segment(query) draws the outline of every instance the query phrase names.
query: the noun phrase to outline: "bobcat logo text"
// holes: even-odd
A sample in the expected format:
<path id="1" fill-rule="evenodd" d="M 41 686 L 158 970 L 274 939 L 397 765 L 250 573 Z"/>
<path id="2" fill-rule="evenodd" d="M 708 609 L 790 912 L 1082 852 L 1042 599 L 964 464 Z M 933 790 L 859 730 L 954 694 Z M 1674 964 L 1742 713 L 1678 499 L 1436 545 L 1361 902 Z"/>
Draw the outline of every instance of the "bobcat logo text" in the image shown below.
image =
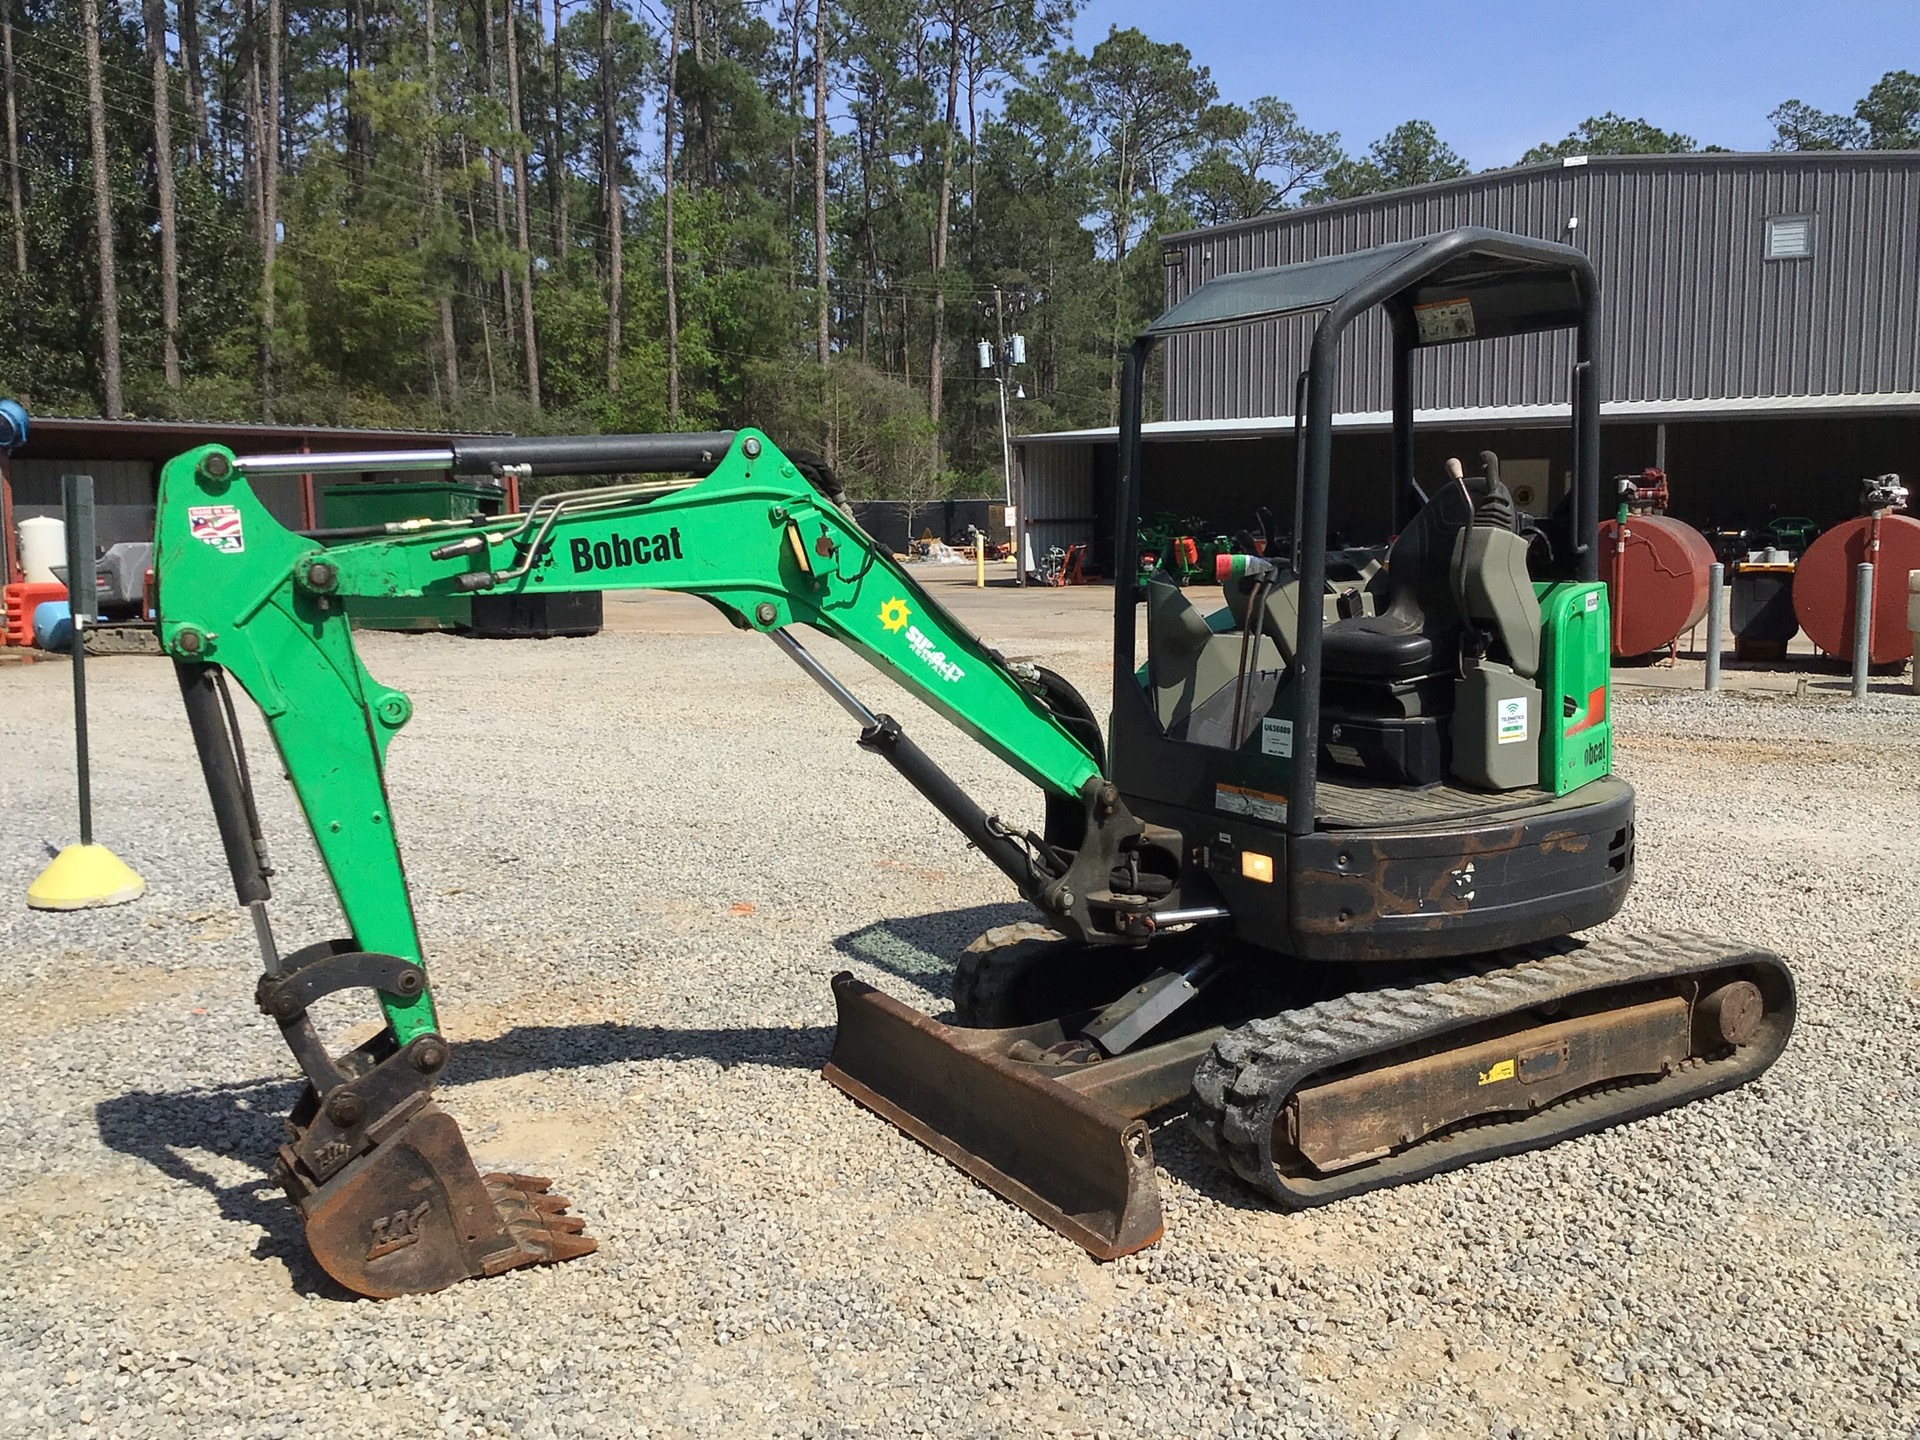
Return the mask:
<path id="1" fill-rule="evenodd" d="M 575 573 L 582 574 L 594 571 L 683 559 L 681 531 L 676 527 L 664 533 L 628 537 L 615 534 L 609 540 L 591 541 L 582 536 L 569 541 L 570 556 Z"/>

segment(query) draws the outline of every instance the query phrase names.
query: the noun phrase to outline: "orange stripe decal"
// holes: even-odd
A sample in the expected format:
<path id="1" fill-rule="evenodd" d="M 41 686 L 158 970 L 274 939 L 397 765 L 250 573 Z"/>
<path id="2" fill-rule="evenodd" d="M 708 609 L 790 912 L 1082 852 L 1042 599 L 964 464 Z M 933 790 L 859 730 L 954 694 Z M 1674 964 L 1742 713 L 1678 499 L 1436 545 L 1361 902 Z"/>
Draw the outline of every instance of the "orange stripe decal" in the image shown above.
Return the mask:
<path id="1" fill-rule="evenodd" d="M 1565 733 L 1569 736 L 1580 733 L 1600 723 L 1606 716 L 1606 687 L 1602 686 L 1592 690 L 1588 696 L 1586 713 L 1579 723 L 1568 729 Z"/>

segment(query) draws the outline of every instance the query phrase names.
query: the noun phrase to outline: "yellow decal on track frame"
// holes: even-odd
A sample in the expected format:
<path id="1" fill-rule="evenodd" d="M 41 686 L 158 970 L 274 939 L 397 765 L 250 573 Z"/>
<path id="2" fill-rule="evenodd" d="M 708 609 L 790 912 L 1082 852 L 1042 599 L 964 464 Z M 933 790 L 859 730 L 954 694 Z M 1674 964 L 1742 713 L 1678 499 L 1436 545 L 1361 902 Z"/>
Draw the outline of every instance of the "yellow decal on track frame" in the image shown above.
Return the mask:
<path id="1" fill-rule="evenodd" d="M 1507 1080 L 1513 1079 L 1516 1073 L 1516 1060 L 1511 1058 L 1497 1062 L 1486 1071 L 1478 1074 L 1478 1085 L 1483 1086 Z"/>
<path id="2" fill-rule="evenodd" d="M 906 626 L 911 616 L 911 611 L 902 599 L 896 597 L 888 600 L 881 607 L 878 618 L 885 629 L 891 632 L 898 632 Z"/>

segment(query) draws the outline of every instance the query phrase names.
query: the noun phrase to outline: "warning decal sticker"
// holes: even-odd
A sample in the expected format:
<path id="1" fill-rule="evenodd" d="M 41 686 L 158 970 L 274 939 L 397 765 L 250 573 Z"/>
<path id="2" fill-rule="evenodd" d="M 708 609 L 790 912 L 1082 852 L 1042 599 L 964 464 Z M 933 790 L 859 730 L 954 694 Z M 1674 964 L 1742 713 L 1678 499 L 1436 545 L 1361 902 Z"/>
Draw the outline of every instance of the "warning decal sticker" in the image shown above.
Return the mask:
<path id="1" fill-rule="evenodd" d="M 1428 345 L 1473 339 L 1476 333 L 1472 302 L 1468 297 L 1413 306 L 1419 342 Z"/>
<path id="2" fill-rule="evenodd" d="M 242 516 L 236 507 L 229 505 L 194 506 L 188 509 L 189 529 L 192 537 L 227 553 L 240 553 L 244 551 L 244 537 Z"/>
<path id="3" fill-rule="evenodd" d="M 1223 812 L 1247 816 L 1272 823 L 1280 823 L 1286 819 L 1286 802 L 1283 796 L 1218 782 L 1216 786 L 1216 809 Z"/>

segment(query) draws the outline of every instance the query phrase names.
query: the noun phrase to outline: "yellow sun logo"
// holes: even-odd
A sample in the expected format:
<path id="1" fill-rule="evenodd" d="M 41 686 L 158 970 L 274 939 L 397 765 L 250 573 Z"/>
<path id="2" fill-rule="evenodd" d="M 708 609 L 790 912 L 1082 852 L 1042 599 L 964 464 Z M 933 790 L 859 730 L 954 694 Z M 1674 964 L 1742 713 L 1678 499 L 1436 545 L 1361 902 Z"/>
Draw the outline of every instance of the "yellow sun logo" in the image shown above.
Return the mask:
<path id="1" fill-rule="evenodd" d="M 896 597 L 885 602 L 879 612 L 879 621 L 889 632 L 897 632 L 906 626 L 912 613 L 903 600 Z"/>

